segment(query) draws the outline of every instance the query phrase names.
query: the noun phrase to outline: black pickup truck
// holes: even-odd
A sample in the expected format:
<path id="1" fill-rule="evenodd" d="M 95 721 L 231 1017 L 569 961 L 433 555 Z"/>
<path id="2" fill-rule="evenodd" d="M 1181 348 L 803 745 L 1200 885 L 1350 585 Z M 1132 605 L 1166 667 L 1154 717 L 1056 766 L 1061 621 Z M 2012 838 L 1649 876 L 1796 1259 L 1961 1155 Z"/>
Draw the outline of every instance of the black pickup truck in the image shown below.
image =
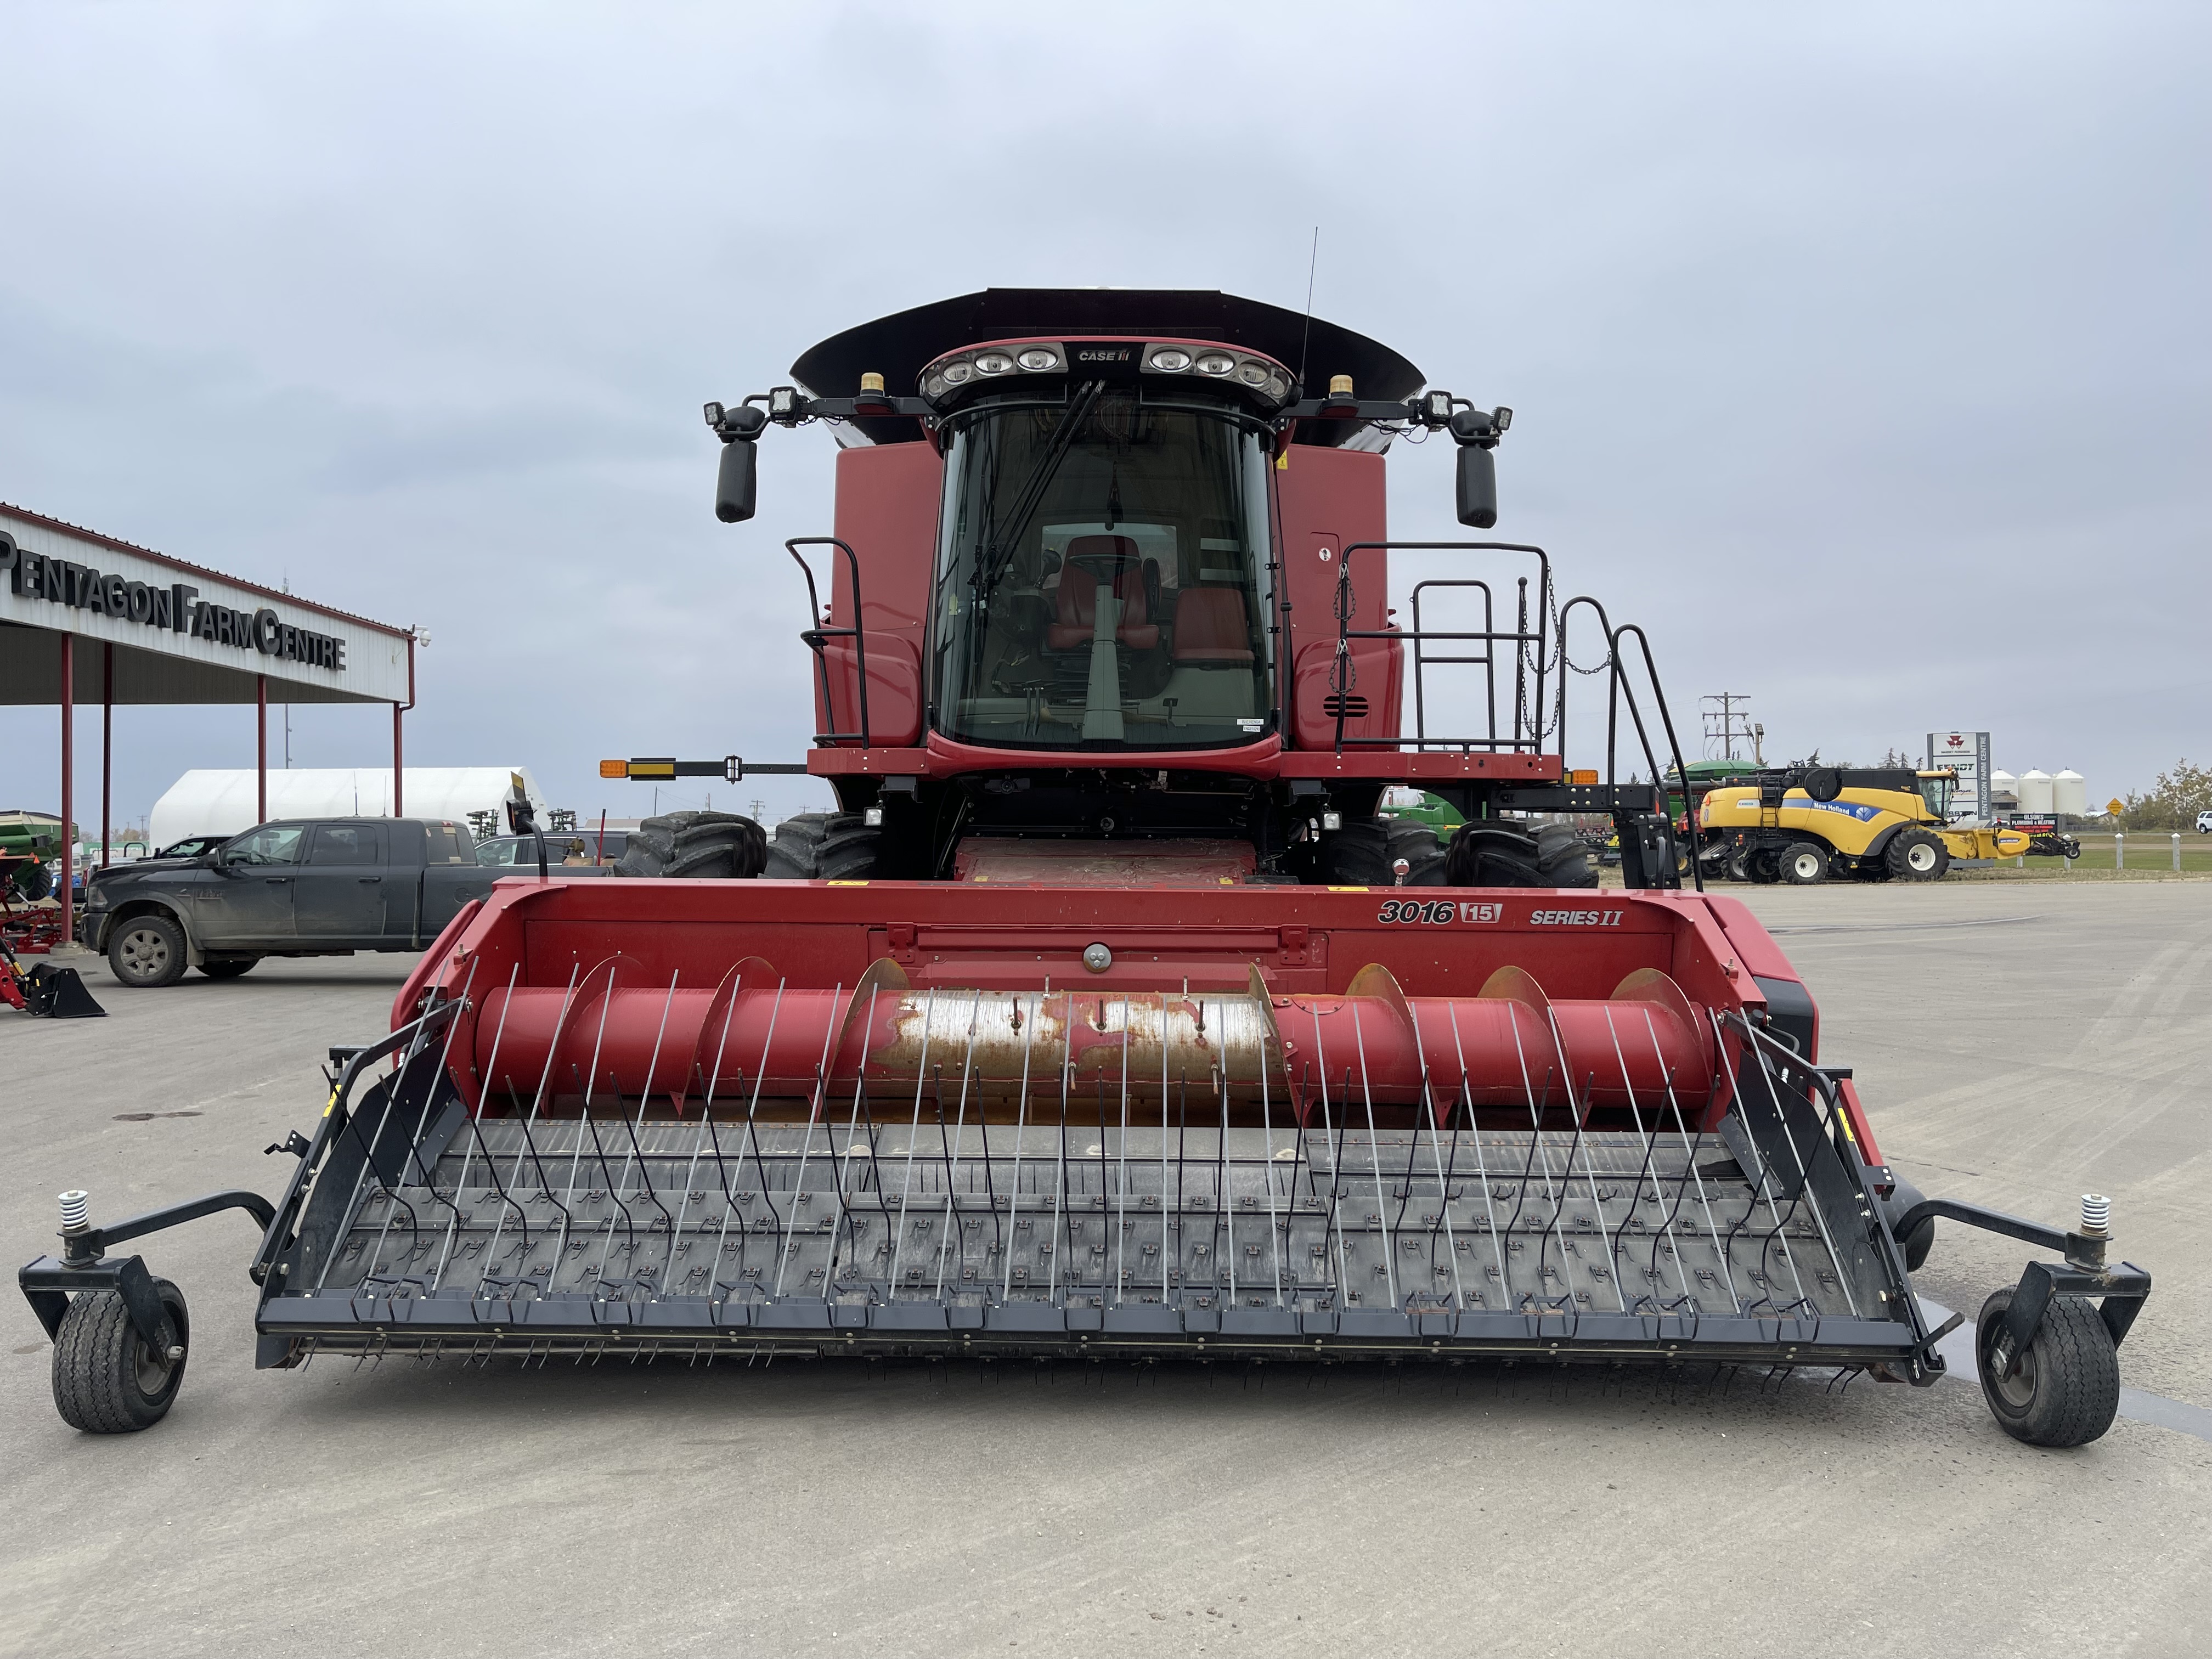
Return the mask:
<path id="1" fill-rule="evenodd" d="M 80 942 L 106 955 L 116 979 L 125 986 L 147 988 L 173 985 L 191 965 L 213 979 L 235 978 L 263 957 L 406 951 L 427 947 L 469 900 L 488 896 L 501 870 L 480 866 L 468 828 L 451 821 L 355 817 L 272 822 L 242 833 L 200 856 L 115 866 L 94 873 L 88 885 L 79 929 Z"/>

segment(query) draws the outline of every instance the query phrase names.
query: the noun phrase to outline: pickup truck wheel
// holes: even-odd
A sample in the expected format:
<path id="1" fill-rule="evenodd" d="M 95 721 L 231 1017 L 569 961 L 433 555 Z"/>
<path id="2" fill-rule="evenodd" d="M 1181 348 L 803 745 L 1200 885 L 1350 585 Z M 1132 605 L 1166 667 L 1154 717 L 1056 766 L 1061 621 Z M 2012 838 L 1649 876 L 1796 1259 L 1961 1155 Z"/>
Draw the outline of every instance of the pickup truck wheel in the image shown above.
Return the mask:
<path id="1" fill-rule="evenodd" d="M 1941 878 L 1947 872 L 1951 855 L 1940 838 L 1926 830 L 1909 828 L 1899 830 L 1888 842 L 1883 855 L 1886 866 L 1893 878 L 1907 881 L 1930 881 Z"/>
<path id="2" fill-rule="evenodd" d="M 1790 846 L 1779 855 L 1778 868 L 1782 880 L 1790 884 L 1816 884 L 1824 881 L 1828 875 L 1828 857 L 1825 849 L 1814 842 L 1802 842 Z"/>
<path id="3" fill-rule="evenodd" d="M 234 979 L 241 976 L 252 969 L 260 959 L 258 956 L 204 960 L 198 970 L 209 978 L 220 981 Z"/>
<path id="4" fill-rule="evenodd" d="M 111 969 L 119 982 L 132 988 L 155 988 L 173 984 L 182 976 L 187 965 L 185 936 L 178 923 L 165 915 L 148 914 L 130 918 L 118 926 L 107 952 Z"/>

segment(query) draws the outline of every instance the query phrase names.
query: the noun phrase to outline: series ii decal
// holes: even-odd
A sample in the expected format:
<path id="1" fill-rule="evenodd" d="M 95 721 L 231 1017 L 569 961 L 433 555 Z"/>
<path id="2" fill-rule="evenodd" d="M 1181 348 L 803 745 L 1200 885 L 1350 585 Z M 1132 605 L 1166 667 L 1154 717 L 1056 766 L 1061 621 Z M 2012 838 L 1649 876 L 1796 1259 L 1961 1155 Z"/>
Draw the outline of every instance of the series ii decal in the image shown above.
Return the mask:
<path id="1" fill-rule="evenodd" d="M 1572 909 L 1535 910 L 1530 916 L 1531 924 L 1537 926 L 1620 926 L 1626 912 L 1617 910 Z"/>

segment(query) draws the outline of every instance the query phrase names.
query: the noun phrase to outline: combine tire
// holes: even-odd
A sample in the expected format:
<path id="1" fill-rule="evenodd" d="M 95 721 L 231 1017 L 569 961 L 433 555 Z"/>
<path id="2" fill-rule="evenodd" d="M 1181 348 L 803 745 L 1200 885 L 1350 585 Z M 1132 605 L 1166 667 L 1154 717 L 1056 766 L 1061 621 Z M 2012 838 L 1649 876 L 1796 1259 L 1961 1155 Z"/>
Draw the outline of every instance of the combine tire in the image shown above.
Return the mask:
<path id="1" fill-rule="evenodd" d="M 1940 837 L 1924 830 L 1908 828 L 1899 831 L 1889 842 L 1882 853 L 1885 866 L 1892 878 L 1906 881 L 1930 881 L 1941 878 L 1947 872 L 1951 856 Z"/>
<path id="2" fill-rule="evenodd" d="M 1434 831 L 1425 824 L 1380 819 L 1347 823 L 1330 836 L 1321 854 L 1324 881 L 1330 885 L 1389 886 L 1397 884 L 1394 864 L 1402 857 L 1410 866 L 1404 884 L 1419 887 L 1445 884 L 1446 854 Z"/>
<path id="3" fill-rule="evenodd" d="M 612 867 L 617 877 L 662 877 L 684 878 L 750 878 L 761 873 L 765 857 L 765 835 L 759 823 L 744 816 L 702 811 L 687 811 L 647 818 L 629 839 L 623 853 Z"/>
<path id="4" fill-rule="evenodd" d="M 2057 1297 L 2050 1302 L 2034 1339 L 2002 1371 L 1996 1366 L 1994 1350 L 2014 1293 L 2009 1288 L 1992 1294 L 1982 1308 L 1975 1329 L 1978 1367 L 1986 1401 L 2002 1428 L 2016 1439 L 2038 1446 L 2064 1448 L 2082 1445 L 2104 1435 L 2116 1415 L 2119 1388 L 2117 1353 L 2108 1328 L 2095 1307 L 2078 1297 Z"/>
<path id="5" fill-rule="evenodd" d="M 1745 855 L 1742 861 L 1746 878 L 1754 884 L 1774 884 L 1782 880 L 1777 854 L 1772 849 L 1757 849 Z"/>
<path id="6" fill-rule="evenodd" d="M 867 825 L 859 813 L 809 813 L 796 816 L 779 826 L 774 842 L 768 845 L 763 876 L 776 879 L 866 880 L 877 876 L 882 849 L 882 829 Z"/>
<path id="7" fill-rule="evenodd" d="M 198 970 L 210 979 L 222 981 L 239 978 L 252 969 L 260 959 L 258 956 L 204 960 Z"/>
<path id="8" fill-rule="evenodd" d="M 1545 825 L 1532 836 L 1518 829 L 1493 823 L 1468 823 L 1455 831 L 1444 859 L 1444 884 L 1463 886 L 1595 888 L 1600 878 L 1589 861 L 1588 848 L 1573 830 L 1565 825 Z"/>
<path id="9" fill-rule="evenodd" d="M 181 1383 L 188 1353 L 189 1322 L 185 1299 L 174 1284 L 156 1278 L 151 1284 L 163 1310 L 160 1342 L 149 1346 L 134 1327 L 119 1291 L 83 1291 L 71 1297 L 54 1341 L 51 1384 L 58 1412 L 71 1426 L 89 1433 L 128 1433 L 151 1426 L 167 1413 Z"/>
<path id="10" fill-rule="evenodd" d="M 135 988 L 157 988 L 175 983 L 183 975 L 187 965 L 185 936 L 179 924 L 167 915 L 147 913 L 118 924 L 107 951 L 111 969 L 119 983 Z"/>
<path id="11" fill-rule="evenodd" d="M 1791 845 L 1780 854 L 1778 866 L 1781 879 L 1788 884 L 1817 884 L 1826 880 L 1829 868 L 1828 856 L 1825 848 L 1814 842 L 1802 842 Z"/>

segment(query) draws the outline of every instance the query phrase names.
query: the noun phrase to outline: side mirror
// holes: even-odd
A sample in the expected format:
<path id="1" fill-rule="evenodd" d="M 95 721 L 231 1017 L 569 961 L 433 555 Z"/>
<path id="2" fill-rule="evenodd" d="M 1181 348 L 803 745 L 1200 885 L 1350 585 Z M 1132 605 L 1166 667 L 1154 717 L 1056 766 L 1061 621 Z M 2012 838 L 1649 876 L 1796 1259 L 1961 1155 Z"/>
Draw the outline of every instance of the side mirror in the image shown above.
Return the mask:
<path id="1" fill-rule="evenodd" d="M 718 520 L 726 524 L 749 520 L 755 515 L 757 494 L 757 447 L 754 441 L 740 439 L 725 442 L 720 460 L 714 511 Z"/>
<path id="2" fill-rule="evenodd" d="M 1486 530 L 1497 525 L 1498 511 L 1496 476 L 1493 449 L 1475 444 L 1462 442 L 1458 450 L 1456 500 L 1458 520 L 1464 526 Z"/>

